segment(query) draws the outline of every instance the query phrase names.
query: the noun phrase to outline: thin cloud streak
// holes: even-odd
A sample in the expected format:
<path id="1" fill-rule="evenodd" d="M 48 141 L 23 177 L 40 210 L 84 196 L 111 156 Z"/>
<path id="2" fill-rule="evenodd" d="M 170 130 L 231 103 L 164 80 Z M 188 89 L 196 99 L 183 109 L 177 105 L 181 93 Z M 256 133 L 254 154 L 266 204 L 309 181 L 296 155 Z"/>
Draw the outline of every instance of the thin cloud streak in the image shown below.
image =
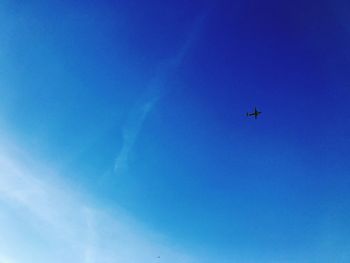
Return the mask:
<path id="1" fill-rule="evenodd" d="M 133 109 L 130 113 L 126 122 L 123 128 L 123 145 L 121 150 L 115 161 L 114 172 L 118 175 L 125 173 L 127 171 L 129 162 L 129 156 L 141 129 L 148 115 L 153 109 L 158 101 L 167 90 L 165 86 L 168 78 L 182 63 L 189 51 L 196 41 L 203 27 L 204 19 L 207 15 L 204 13 L 197 18 L 192 27 L 186 40 L 175 56 L 162 62 L 158 67 L 158 70 L 146 89 L 147 93 L 141 101 Z"/>
<path id="2" fill-rule="evenodd" d="M 146 118 L 149 113 L 154 107 L 157 101 L 158 101 L 158 97 L 154 97 L 143 103 L 137 107 L 135 107 L 133 111 L 129 114 L 129 117 L 123 129 L 123 146 L 117 158 L 116 158 L 114 170 L 118 174 L 122 173 L 126 171 L 128 167 L 128 159 L 132 148 L 136 140 L 144 122 Z"/>

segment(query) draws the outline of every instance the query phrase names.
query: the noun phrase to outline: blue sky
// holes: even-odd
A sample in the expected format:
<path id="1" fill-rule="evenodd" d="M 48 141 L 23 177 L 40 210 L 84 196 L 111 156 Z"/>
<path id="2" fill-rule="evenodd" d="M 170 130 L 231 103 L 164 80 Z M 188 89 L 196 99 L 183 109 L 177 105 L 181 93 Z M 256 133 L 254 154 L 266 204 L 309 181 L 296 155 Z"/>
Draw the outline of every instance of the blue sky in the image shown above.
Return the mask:
<path id="1" fill-rule="evenodd" d="M 183 1 L 50 1 L 3 1 L 0 7 L 0 179 L 0 263 L 43 262 L 169 262 L 235 262 L 239 263 L 272 262 L 350 262 L 350 193 L 349 89 L 350 79 L 350 4 L 345 1 L 274 1 Z M 263 112 L 258 120 L 250 119 L 244 115 L 255 107 Z"/>

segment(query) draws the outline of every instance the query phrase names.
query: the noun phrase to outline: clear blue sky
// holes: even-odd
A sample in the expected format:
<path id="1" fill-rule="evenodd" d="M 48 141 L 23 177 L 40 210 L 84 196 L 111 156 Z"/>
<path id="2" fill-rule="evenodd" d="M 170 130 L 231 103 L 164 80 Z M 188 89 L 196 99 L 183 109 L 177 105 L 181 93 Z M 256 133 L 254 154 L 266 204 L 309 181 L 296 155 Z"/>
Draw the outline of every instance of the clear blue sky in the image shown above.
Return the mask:
<path id="1" fill-rule="evenodd" d="M 7 229 L 0 239 L 0 263 L 49 262 L 125 262 L 235 262 L 239 263 L 302 262 L 350 262 L 350 11 L 350 2 L 341 0 L 329 1 L 301 0 L 288 1 L 266 0 L 209 1 L 189 0 L 48 1 L 41 0 L 21 1 L 6 0 L 0 6 L 0 190 L 0 229 Z M 257 120 L 246 118 L 245 113 L 256 107 L 263 112 Z"/>

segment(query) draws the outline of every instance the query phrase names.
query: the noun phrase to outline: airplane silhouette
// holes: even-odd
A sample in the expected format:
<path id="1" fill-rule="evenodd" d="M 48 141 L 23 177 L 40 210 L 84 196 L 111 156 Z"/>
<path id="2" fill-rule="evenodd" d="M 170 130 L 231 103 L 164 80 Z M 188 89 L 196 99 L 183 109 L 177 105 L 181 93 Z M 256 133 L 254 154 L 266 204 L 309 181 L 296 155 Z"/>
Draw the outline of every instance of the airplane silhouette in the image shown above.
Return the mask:
<path id="1" fill-rule="evenodd" d="M 255 108 L 255 109 L 253 113 L 246 113 L 246 116 L 250 117 L 248 116 L 254 116 L 256 120 L 258 116 L 258 115 L 262 113 L 263 112 L 258 111 L 256 107 Z"/>

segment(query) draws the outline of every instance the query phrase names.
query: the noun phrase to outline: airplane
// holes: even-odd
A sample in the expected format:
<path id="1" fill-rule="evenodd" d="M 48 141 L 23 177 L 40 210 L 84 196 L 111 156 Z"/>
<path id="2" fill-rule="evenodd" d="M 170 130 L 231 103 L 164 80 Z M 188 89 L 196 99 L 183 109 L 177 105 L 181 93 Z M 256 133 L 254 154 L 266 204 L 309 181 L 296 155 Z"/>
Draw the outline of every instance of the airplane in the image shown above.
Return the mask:
<path id="1" fill-rule="evenodd" d="M 246 116 L 250 117 L 248 116 L 254 116 L 256 120 L 258 116 L 258 115 L 262 113 L 263 112 L 258 111 L 256 107 L 255 108 L 255 109 L 253 113 L 246 113 Z"/>

